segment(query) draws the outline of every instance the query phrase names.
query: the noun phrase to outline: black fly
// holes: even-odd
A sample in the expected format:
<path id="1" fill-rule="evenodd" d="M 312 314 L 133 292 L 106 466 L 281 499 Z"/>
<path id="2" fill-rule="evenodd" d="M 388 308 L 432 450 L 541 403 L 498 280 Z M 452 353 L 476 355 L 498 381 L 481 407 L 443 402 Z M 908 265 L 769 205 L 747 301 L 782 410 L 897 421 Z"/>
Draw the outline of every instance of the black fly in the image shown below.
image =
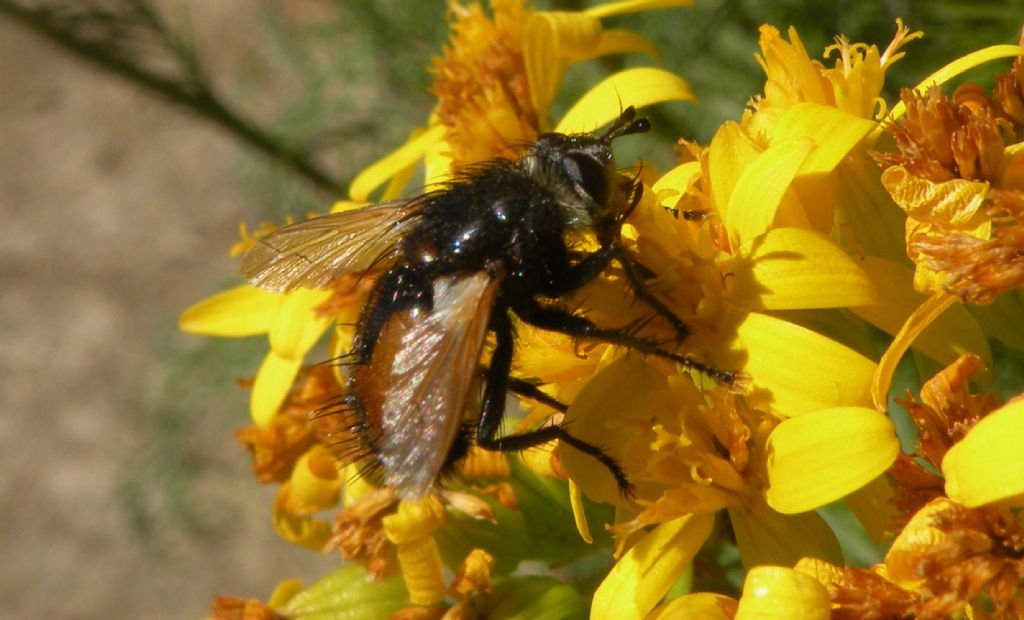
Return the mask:
<path id="1" fill-rule="evenodd" d="M 388 202 L 309 220 L 277 230 L 247 253 L 240 272 L 255 285 L 275 291 L 322 287 L 343 274 L 375 271 L 381 274 L 361 313 L 350 354 L 347 393 L 338 405 L 352 421 L 355 458 L 381 470 L 383 481 L 404 498 L 419 498 L 474 445 L 490 450 L 518 451 L 557 439 L 597 459 L 611 471 L 623 491 L 629 489 L 628 477 L 611 457 L 557 425 L 519 434 L 498 437 L 509 389 L 563 410 L 565 406 L 523 381 L 509 377 L 514 345 L 512 314 L 528 324 L 580 338 L 604 341 L 668 359 L 728 383 L 735 373 L 717 370 L 688 357 L 672 353 L 626 329 L 607 329 L 550 303 L 596 279 L 613 260 L 619 263 L 635 295 L 673 327 L 680 341 L 688 335 L 687 326 L 644 286 L 648 271 L 626 252 L 619 239 L 620 228 L 641 197 L 642 185 L 617 171 L 611 147 L 614 138 L 649 131 L 650 124 L 629 106 L 605 132 L 570 134 L 544 133 L 518 160 L 495 159 L 461 174 L 442 189 L 405 201 Z M 478 417 L 467 426 L 463 415 L 472 398 L 487 332 L 493 332 L 497 342 L 486 369 Z M 583 254 L 570 247 L 570 235 L 593 234 L 599 248 Z"/>

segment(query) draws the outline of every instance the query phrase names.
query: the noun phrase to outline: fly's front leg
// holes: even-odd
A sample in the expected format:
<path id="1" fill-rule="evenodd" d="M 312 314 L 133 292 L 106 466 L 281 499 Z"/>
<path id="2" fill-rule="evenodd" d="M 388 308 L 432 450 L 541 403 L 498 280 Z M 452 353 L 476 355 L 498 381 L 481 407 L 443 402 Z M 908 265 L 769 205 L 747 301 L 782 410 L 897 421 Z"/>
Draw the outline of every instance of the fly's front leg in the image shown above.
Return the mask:
<path id="1" fill-rule="evenodd" d="M 653 273 L 633 258 L 622 244 L 620 234 L 622 226 L 639 204 L 643 194 L 643 184 L 637 178 L 628 180 L 625 188 L 628 194 L 628 204 L 616 221 L 614 226 L 606 230 L 604 235 L 599 235 L 604 250 L 621 264 L 628 283 L 635 296 L 670 324 L 677 336 L 677 342 L 682 342 L 689 334 L 689 329 L 684 322 L 661 301 L 651 293 L 645 279 L 645 273 Z"/>
<path id="2" fill-rule="evenodd" d="M 741 376 L 736 372 L 717 369 L 693 358 L 662 349 L 657 342 L 639 337 L 631 333 L 629 329 L 612 329 L 599 327 L 586 318 L 558 308 L 544 306 L 531 299 L 529 302 L 515 306 L 514 310 L 521 319 L 540 328 L 565 334 L 577 338 L 592 339 L 626 347 L 642 353 L 667 359 L 706 375 L 723 384 L 735 385 Z"/>
<path id="3" fill-rule="evenodd" d="M 614 248 L 610 245 L 605 245 L 596 251 L 585 255 L 576 264 L 568 266 L 564 275 L 560 280 L 562 292 L 569 292 L 580 288 L 597 278 L 608 266 L 615 256 Z"/>
<path id="4" fill-rule="evenodd" d="M 504 414 L 505 396 L 508 387 L 514 341 L 513 327 L 506 308 L 500 309 L 492 315 L 490 328 L 496 333 L 497 344 L 488 369 L 477 430 L 476 444 L 485 449 L 504 452 L 525 450 L 557 439 L 595 458 L 606 467 L 615 478 L 620 490 L 627 495 L 632 494 L 632 488 L 624 472 L 615 460 L 598 447 L 572 436 L 566 429 L 560 426 L 548 426 L 533 431 L 496 438 Z"/>
<path id="5" fill-rule="evenodd" d="M 625 276 L 635 296 L 665 320 L 676 331 L 677 342 L 682 342 L 690 333 L 688 326 L 664 303 L 652 294 L 645 280 L 644 273 L 650 271 L 631 256 L 624 246 L 616 245 L 612 251 L 616 260 L 622 265 Z"/>

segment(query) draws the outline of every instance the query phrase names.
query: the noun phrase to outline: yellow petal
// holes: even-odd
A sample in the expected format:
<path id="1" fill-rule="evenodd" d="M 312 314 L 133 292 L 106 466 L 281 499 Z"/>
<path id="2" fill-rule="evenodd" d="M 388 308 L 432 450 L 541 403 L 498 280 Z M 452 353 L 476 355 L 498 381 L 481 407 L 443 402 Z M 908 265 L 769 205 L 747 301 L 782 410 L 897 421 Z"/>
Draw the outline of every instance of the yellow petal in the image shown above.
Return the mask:
<path id="1" fill-rule="evenodd" d="M 859 265 L 828 238 L 816 232 L 795 228 L 775 228 L 754 239 L 738 250 L 737 255 L 722 268 L 731 276 L 725 280 L 731 300 L 738 305 L 753 310 L 785 310 L 861 306 L 877 302 L 874 286 Z"/>
<path id="2" fill-rule="evenodd" d="M 1024 55 L 1024 48 L 1016 45 L 1008 45 L 1004 44 L 984 48 L 960 57 L 931 74 L 923 80 L 913 89 L 917 92 L 924 93 L 931 85 L 940 85 L 972 68 L 984 63 L 1002 58 L 1014 57 Z M 893 121 L 899 119 L 906 111 L 906 105 L 900 100 L 892 109 L 887 117 L 887 121 Z"/>
<path id="3" fill-rule="evenodd" d="M 764 564 L 792 566 L 802 557 L 814 557 L 834 562 L 842 562 L 843 556 L 838 540 L 825 521 L 814 512 L 790 515 L 779 514 L 763 503 L 747 503 L 740 506 L 729 508 L 729 515 L 744 566 L 748 568 Z"/>
<path id="4" fill-rule="evenodd" d="M 879 411 L 886 411 L 888 406 L 888 394 L 894 371 L 903 355 L 909 347 L 917 338 L 919 334 L 947 309 L 956 302 L 956 298 L 944 292 L 936 292 L 909 316 L 880 361 L 871 386 L 871 392 L 872 402 Z"/>
<path id="5" fill-rule="evenodd" d="M 401 544 L 428 536 L 441 527 L 444 523 L 445 509 L 439 499 L 433 495 L 428 495 L 423 500 L 415 501 L 400 501 L 397 512 L 382 518 L 382 523 L 385 533 L 390 541 L 396 544 Z"/>
<path id="6" fill-rule="evenodd" d="M 216 294 L 189 307 L 179 318 L 179 328 L 184 332 L 209 336 L 240 337 L 256 335 L 268 332 L 277 313 L 283 296 L 247 285 L 241 285 Z"/>
<path id="7" fill-rule="evenodd" d="M 824 586 L 808 575 L 788 568 L 769 566 L 761 566 L 753 569 L 747 574 L 742 594 L 734 620 L 770 620 L 796 618 L 803 620 L 829 620 L 831 613 L 831 606 L 828 593 Z"/>
<path id="8" fill-rule="evenodd" d="M 814 412 L 786 420 L 774 429 L 768 440 L 768 468 L 769 486 L 766 496 L 769 506 L 780 512 L 790 514 L 811 510 L 841 498 L 864 486 L 880 475 L 892 464 L 901 448 L 891 421 L 884 415 L 867 407 L 839 407 Z"/>
<path id="9" fill-rule="evenodd" d="M 447 593 L 442 560 L 436 541 L 432 536 L 419 539 L 397 545 L 397 554 L 404 582 L 409 594 L 409 601 L 414 605 L 436 605 L 444 599 Z"/>
<path id="10" fill-rule="evenodd" d="M 842 569 L 835 565 L 815 558 L 801 558 L 794 567 L 794 570 L 810 576 L 823 585 L 827 587 L 830 585 L 841 583 L 845 574 Z"/>
<path id="11" fill-rule="evenodd" d="M 618 561 L 594 593 L 591 614 L 591 620 L 621 620 L 640 619 L 653 609 L 687 567 L 703 543 L 710 535 L 714 522 L 714 513 L 688 515 L 663 523 L 647 534 Z"/>
<path id="12" fill-rule="evenodd" d="M 325 451 L 321 445 L 319 449 L 314 449 L 302 455 L 296 462 L 290 478 L 294 495 L 298 500 L 321 509 L 332 507 L 337 503 L 341 481 L 337 467 L 337 460 Z"/>
<path id="13" fill-rule="evenodd" d="M 255 425 L 265 429 L 270 427 L 273 419 L 291 387 L 302 363 L 302 359 L 284 359 L 272 351 L 267 354 L 256 375 L 250 400 L 250 415 Z"/>
<path id="14" fill-rule="evenodd" d="M 282 358 L 302 358 L 317 341 L 332 322 L 333 317 L 319 313 L 315 309 L 330 298 L 332 292 L 321 290 L 297 289 L 285 294 L 279 310 L 269 334 L 271 349 Z"/>
<path id="15" fill-rule="evenodd" d="M 279 487 L 277 496 L 274 503 L 272 518 L 275 531 L 283 540 L 316 551 L 322 551 L 330 538 L 332 533 L 331 524 L 324 520 L 315 519 L 305 510 L 293 510 L 296 504 L 303 505 L 294 501 L 290 482 L 286 482 Z"/>
<path id="16" fill-rule="evenodd" d="M 800 138 L 812 139 L 818 147 L 806 159 L 800 171 L 801 177 L 830 173 L 876 127 L 876 123 L 853 115 L 831 106 L 808 102 L 801 102 L 793 105 L 779 118 L 772 131 L 769 141 L 773 144 Z"/>
<path id="17" fill-rule="evenodd" d="M 986 196 L 991 186 L 988 182 L 958 179 L 937 182 L 914 175 L 902 166 L 891 166 L 881 174 L 881 181 L 896 203 L 911 216 L 922 220 L 935 221 L 981 238 L 987 237 L 991 227 L 991 217 L 985 212 Z"/>
<path id="18" fill-rule="evenodd" d="M 832 229 L 835 204 L 836 180 L 833 174 L 838 165 L 877 127 L 875 123 L 850 114 L 831 106 L 807 102 L 800 102 L 787 109 L 774 126 L 770 140 L 772 144 L 782 143 L 801 138 L 812 140 L 817 145 L 803 163 L 792 185 L 802 198 L 812 228 L 827 235 Z"/>
<path id="19" fill-rule="evenodd" d="M 736 247 L 748 242 L 767 231 L 775 219 L 795 175 L 814 148 L 814 143 L 807 139 L 795 139 L 790 141 L 774 144 L 760 154 L 741 172 L 729 199 L 726 223 L 731 244 Z"/>
<path id="20" fill-rule="evenodd" d="M 626 0 L 617 2 L 608 2 L 586 9 L 585 13 L 596 18 L 601 18 L 655 9 L 689 6 L 693 4 L 693 0 Z"/>
<path id="21" fill-rule="evenodd" d="M 1018 399 L 989 414 L 975 425 L 961 441 L 955 444 L 946 454 L 942 463 L 942 471 L 946 478 L 946 494 L 953 500 L 970 507 L 975 507 L 1012 498 L 1014 504 L 1020 505 L 1024 492 L 1024 399 Z"/>
<path id="22" fill-rule="evenodd" d="M 702 592 L 681 596 L 661 605 L 648 615 L 645 620 L 732 620 L 737 608 L 737 601 L 724 595 L 714 593 Z"/>
<path id="23" fill-rule="evenodd" d="M 708 162 L 708 174 L 712 190 L 711 193 L 715 208 L 723 221 L 728 221 L 728 207 L 733 192 L 739 178 L 750 164 L 761 152 L 761 148 L 755 144 L 740 125 L 730 121 L 722 125 L 717 132 L 707 150 Z"/>
<path id="24" fill-rule="evenodd" d="M 876 364 L 856 352 L 810 330 L 769 315 L 750 313 L 738 328 L 738 341 L 748 358 L 742 367 L 752 378 L 756 387 L 770 389 L 773 398 L 772 409 L 782 416 L 795 416 L 825 408 L 843 405 L 866 405 L 870 403 L 869 391 Z"/>
<path id="25" fill-rule="evenodd" d="M 944 532 L 936 526 L 936 519 L 941 519 L 945 512 L 959 508 L 946 497 L 939 497 L 920 508 L 906 524 L 892 543 L 885 557 L 886 576 L 891 580 L 911 587 L 923 578 L 922 569 L 935 562 L 932 558 L 928 564 L 923 564 L 928 555 L 934 554 L 936 546 L 949 545 L 965 549 L 970 533 Z"/>
<path id="26" fill-rule="evenodd" d="M 881 303 L 851 309 L 856 315 L 890 334 L 897 334 L 908 318 L 928 298 L 913 289 L 913 269 L 904 264 L 873 257 L 866 257 L 860 264 L 876 287 Z M 986 335 L 976 320 L 964 306 L 957 304 L 938 316 L 912 343 L 913 348 L 943 365 L 951 364 L 965 353 L 973 353 L 982 357 L 987 366 L 991 366 L 991 353 Z"/>
<path id="27" fill-rule="evenodd" d="M 652 185 L 652 190 L 662 206 L 670 206 L 676 203 L 680 195 L 686 191 L 694 178 L 701 174 L 701 162 L 693 161 L 679 165 L 665 173 Z"/>
<path id="28" fill-rule="evenodd" d="M 551 103 L 554 99 L 563 80 L 565 69 L 569 62 L 588 58 L 600 41 L 601 25 L 597 18 L 576 12 L 541 11 L 533 13 L 528 19 L 523 29 L 523 55 L 532 102 L 545 124 Z"/>
<path id="29" fill-rule="evenodd" d="M 591 131 L 615 119 L 619 110 L 632 105 L 638 108 L 668 101 L 694 101 L 695 98 L 687 82 L 674 74 L 664 70 L 646 67 L 640 67 L 622 71 L 606 78 L 582 96 L 557 125 L 556 131 L 564 133 Z"/>
<path id="30" fill-rule="evenodd" d="M 400 147 L 361 171 L 352 182 L 349 191 L 350 197 L 354 200 L 362 202 L 368 201 L 371 193 L 378 187 L 405 169 L 415 165 L 433 144 L 443 139 L 446 128 L 439 124 L 428 128 L 417 136 L 411 139 Z"/>
<path id="31" fill-rule="evenodd" d="M 424 156 L 424 179 L 425 187 L 429 190 L 438 188 L 452 179 L 452 157 L 450 145 L 442 141 L 438 141 L 430 146 Z"/>
<path id="32" fill-rule="evenodd" d="M 582 491 L 573 479 L 569 479 L 569 489 L 570 505 L 572 509 L 575 524 L 582 540 L 589 544 L 593 544 L 593 537 L 590 531 L 588 521 L 586 517 Z"/>
<path id="33" fill-rule="evenodd" d="M 901 261 L 907 261 L 904 234 L 906 214 L 894 204 L 892 198 L 880 181 L 876 163 L 854 155 L 836 169 L 834 176 L 837 183 L 835 196 L 836 208 L 833 225 L 840 237 L 845 239 L 844 247 L 860 249 L 863 254 Z"/>
<path id="34" fill-rule="evenodd" d="M 564 420 L 576 438 L 602 447 L 609 456 L 621 463 L 627 445 L 636 431 L 628 426 L 629 419 L 635 416 L 646 417 L 659 410 L 666 397 L 666 378 L 637 355 L 626 355 L 609 364 L 591 379 L 573 400 Z M 612 475 L 595 459 L 561 443 L 559 453 L 563 464 L 569 475 L 592 500 L 612 504 L 621 503 L 621 493 Z"/>
<path id="35" fill-rule="evenodd" d="M 280 582 L 274 589 L 267 602 L 271 608 L 278 609 L 283 607 L 300 592 L 303 590 L 302 580 L 295 578 Z"/>

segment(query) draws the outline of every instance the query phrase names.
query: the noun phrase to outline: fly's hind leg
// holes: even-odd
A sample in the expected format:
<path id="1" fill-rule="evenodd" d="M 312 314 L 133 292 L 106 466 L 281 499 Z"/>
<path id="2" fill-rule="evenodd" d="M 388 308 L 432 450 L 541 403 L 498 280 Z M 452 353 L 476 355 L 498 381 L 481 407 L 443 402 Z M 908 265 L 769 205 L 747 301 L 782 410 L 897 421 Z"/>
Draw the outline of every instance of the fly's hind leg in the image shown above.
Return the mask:
<path id="1" fill-rule="evenodd" d="M 522 379 L 511 377 L 508 380 L 508 391 L 547 406 L 561 413 L 565 413 L 568 409 L 568 405 L 554 398 L 541 390 L 538 385 Z"/>
<path id="2" fill-rule="evenodd" d="M 540 428 L 532 431 L 496 438 L 504 413 L 505 395 L 510 386 L 509 376 L 514 344 L 513 328 L 507 309 L 499 308 L 493 313 L 490 327 L 496 333 L 497 344 L 488 369 L 475 441 L 478 446 L 488 450 L 507 452 L 517 452 L 541 445 L 556 439 L 596 459 L 609 470 L 624 495 L 632 495 L 632 487 L 625 473 L 615 460 L 598 447 L 572 436 L 566 428 L 557 425 Z M 559 401 L 546 397 L 560 405 Z"/>

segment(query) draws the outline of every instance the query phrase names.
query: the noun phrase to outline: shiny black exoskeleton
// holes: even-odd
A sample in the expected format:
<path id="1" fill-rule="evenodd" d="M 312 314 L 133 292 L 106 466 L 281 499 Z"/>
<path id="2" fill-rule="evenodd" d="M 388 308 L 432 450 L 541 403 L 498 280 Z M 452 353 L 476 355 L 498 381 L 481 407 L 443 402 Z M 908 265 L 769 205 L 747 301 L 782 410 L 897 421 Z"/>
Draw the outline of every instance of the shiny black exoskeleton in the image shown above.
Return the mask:
<path id="1" fill-rule="evenodd" d="M 509 378 L 515 341 L 511 314 L 534 326 L 580 338 L 597 339 L 668 358 L 726 381 L 730 375 L 658 347 L 655 342 L 634 336 L 629 330 L 600 328 L 585 317 L 564 310 L 552 302 L 597 278 L 613 260 L 620 263 L 636 295 L 674 328 L 680 341 L 688 335 L 686 325 L 646 289 L 641 268 L 618 242 L 621 225 L 640 199 L 642 186 L 617 170 L 610 144 L 618 136 L 648 131 L 648 120 L 636 118 L 631 107 L 604 133 L 568 135 L 554 133 L 542 135 L 521 159 L 492 161 L 466 171 L 444 189 L 421 197 L 414 223 L 399 241 L 399 259 L 382 277 L 362 313 L 352 352 L 352 364 L 369 366 L 383 330 L 396 313 L 414 308 L 433 313 L 435 284 L 440 278 L 458 277 L 486 270 L 498 287 L 487 326 L 497 339 L 485 376 L 479 419 L 459 433 L 450 447 L 443 469 L 448 469 L 463 456 L 471 443 L 493 450 L 517 451 L 558 439 L 600 460 L 613 474 L 624 491 L 630 487 L 621 467 L 599 449 L 574 437 L 561 426 L 548 426 L 528 433 L 498 437 L 508 389 L 529 396 L 564 411 L 566 407 L 526 382 Z M 600 248 L 588 253 L 577 251 L 572 239 L 581 234 L 593 234 Z M 377 424 L 363 419 L 364 440 L 373 454 Z M 356 410 L 362 409 L 353 389 Z"/>

